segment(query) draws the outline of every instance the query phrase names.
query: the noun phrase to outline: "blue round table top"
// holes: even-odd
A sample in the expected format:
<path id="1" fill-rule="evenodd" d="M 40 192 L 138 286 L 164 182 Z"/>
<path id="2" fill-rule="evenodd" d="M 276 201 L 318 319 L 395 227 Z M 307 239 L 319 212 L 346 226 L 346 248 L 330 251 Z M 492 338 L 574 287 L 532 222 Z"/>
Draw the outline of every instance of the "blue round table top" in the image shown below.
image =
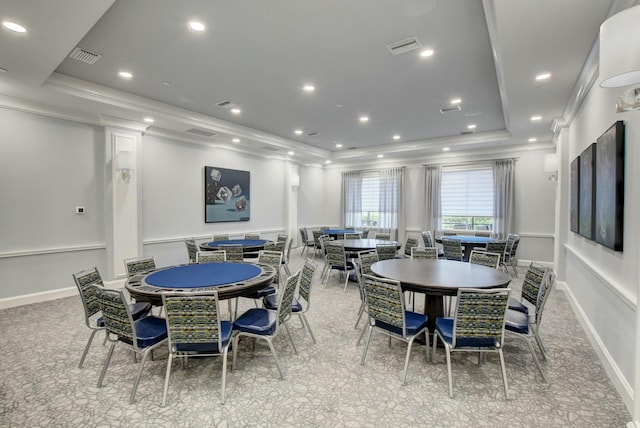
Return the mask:
<path id="1" fill-rule="evenodd" d="M 481 236 L 465 235 L 445 235 L 438 239 L 440 240 L 443 238 L 451 239 L 460 241 L 462 243 L 471 243 L 486 244 L 486 243 L 494 240 L 493 238 Z"/>
<path id="2" fill-rule="evenodd" d="M 145 278 L 146 284 L 164 288 L 196 288 L 217 286 L 244 281 L 248 280 L 259 275 L 262 271 L 259 267 L 253 264 L 225 262 L 211 263 L 187 265 L 173 267 L 152 273 Z"/>
<path id="3" fill-rule="evenodd" d="M 239 244 L 243 246 L 243 248 L 263 247 L 269 241 L 260 239 L 257 240 L 253 239 L 232 239 L 228 240 L 223 240 L 204 243 L 200 245 L 201 247 L 216 248 L 222 245 L 226 245 L 233 244 L 237 245 Z"/>
<path id="4" fill-rule="evenodd" d="M 330 235 L 344 234 L 347 233 L 358 233 L 354 230 L 346 229 L 325 229 L 327 230 L 322 230 L 322 233 Z"/>

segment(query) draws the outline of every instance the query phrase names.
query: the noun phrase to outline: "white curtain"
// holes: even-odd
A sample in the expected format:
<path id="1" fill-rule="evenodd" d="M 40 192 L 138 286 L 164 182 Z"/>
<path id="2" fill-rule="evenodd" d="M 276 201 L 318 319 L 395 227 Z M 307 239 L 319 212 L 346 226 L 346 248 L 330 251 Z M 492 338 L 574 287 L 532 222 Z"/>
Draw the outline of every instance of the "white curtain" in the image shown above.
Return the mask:
<path id="1" fill-rule="evenodd" d="M 514 233 L 515 213 L 515 208 L 514 204 L 515 198 L 515 169 L 516 159 L 503 159 L 495 161 L 493 169 L 494 181 L 494 216 L 495 220 L 494 231 L 498 237 L 503 239 L 510 233 Z"/>
<path id="2" fill-rule="evenodd" d="M 393 238 L 394 234 L 397 240 L 403 240 L 405 233 L 405 218 L 404 199 L 403 195 L 404 189 L 404 167 L 380 169 L 379 172 L 380 187 L 379 202 L 379 207 L 380 217 L 379 228 L 389 230 Z"/>
<path id="3" fill-rule="evenodd" d="M 424 172 L 424 189 L 423 193 L 425 198 L 424 209 L 425 210 L 422 225 L 422 230 L 431 230 L 435 237 L 435 231 L 441 229 L 441 185 L 442 169 L 441 165 L 425 165 L 423 170 Z"/>
<path id="4" fill-rule="evenodd" d="M 360 227 L 362 222 L 362 200 L 361 196 L 363 171 L 342 172 L 342 198 L 341 198 L 343 217 L 343 223 L 341 227 L 347 226 Z"/>

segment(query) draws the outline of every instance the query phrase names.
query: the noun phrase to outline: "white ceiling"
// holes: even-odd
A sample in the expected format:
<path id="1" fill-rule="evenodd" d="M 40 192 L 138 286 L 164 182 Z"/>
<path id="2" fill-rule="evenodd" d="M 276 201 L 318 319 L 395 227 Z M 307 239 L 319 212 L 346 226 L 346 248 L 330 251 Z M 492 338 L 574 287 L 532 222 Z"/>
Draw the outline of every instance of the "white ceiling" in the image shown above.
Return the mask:
<path id="1" fill-rule="evenodd" d="M 67 0 L 45 1 L 1 0 L 0 19 L 18 22 L 29 30 L 23 35 L 0 28 L 0 66 L 8 71 L 0 73 L 0 105 L 39 110 L 94 123 L 131 128 L 184 141 L 223 146 L 264 156 L 286 157 L 305 164 L 370 162 L 383 152 L 386 159 L 413 159 L 440 154 L 446 145 L 452 152 L 504 150 L 551 145 L 554 126 L 574 101 L 581 71 L 598 37 L 599 25 L 609 15 L 636 3 L 630 0 L 377 0 L 269 0 L 218 1 L 202 0 Z M 436 53 L 431 58 L 420 58 L 417 50 L 393 56 L 385 46 L 413 36 Z M 103 56 L 92 66 L 67 57 L 76 46 Z M 238 116 L 214 104 L 229 99 L 243 110 Z M 461 111 L 441 114 L 454 96 L 462 98 Z M 198 18 L 207 28 L 202 34 L 188 30 L 187 21 Z M 216 133 L 207 138 L 186 132 L 191 127 Z M 535 82 L 536 73 L 552 72 L 549 82 Z M 132 80 L 122 80 L 116 75 L 121 69 L 134 73 Z M 317 86 L 314 94 L 301 91 L 305 82 Z M 534 113 L 543 116 L 539 123 L 529 121 Z M 146 115 L 156 119 L 152 126 L 143 122 Z M 361 125 L 357 118 L 367 114 L 369 122 Z M 305 132 L 301 137 L 293 133 L 297 127 Z M 470 135 L 466 125 L 478 125 Z M 402 137 L 398 142 L 391 139 L 395 133 Z M 231 144 L 233 136 L 242 140 Z"/>

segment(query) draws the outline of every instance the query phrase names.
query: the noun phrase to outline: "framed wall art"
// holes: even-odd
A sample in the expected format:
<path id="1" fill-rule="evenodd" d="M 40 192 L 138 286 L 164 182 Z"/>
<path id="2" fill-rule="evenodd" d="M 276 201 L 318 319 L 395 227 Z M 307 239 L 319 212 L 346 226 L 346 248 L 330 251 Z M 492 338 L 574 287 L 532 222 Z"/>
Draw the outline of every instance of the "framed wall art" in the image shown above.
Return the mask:
<path id="1" fill-rule="evenodd" d="M 250 220 L 250 172 L 246 171 L 216 167 L 204 166 L 204 179 L 205 223 L 248 221 Z"/>
<path id="2" fill-rule="evenodd" d="M 595 214 L 594 221 L 596 242 L 616 251 L 623 251 L 623 223 L 624 201 L 624 159 L 625 147 L 624 125 L 623 121 L 617 121 L 597 139 L 596 147 L 595 166 Z"/>
<path id="3" fill-rule="evenodd" d="M 570 229 L 572 232 L 579 233 L 579 193 L 580 189 L 579 185 L 580 163 L 580 158 L 579 156 L 571 162 L 570 171 Z"/>
<path id="4" fill-rule="evenodd" d="M 594 163 L 596 154 L 595 149 L 596 145 L 594 142 L 582 152 L 579 158 L 579 207 L 578 211 L 579 221 L 579 234 L 589 239 L 594 239 L 594 224 L 593 220 L 594 214 L 594 193 L 595 184 Z"/>

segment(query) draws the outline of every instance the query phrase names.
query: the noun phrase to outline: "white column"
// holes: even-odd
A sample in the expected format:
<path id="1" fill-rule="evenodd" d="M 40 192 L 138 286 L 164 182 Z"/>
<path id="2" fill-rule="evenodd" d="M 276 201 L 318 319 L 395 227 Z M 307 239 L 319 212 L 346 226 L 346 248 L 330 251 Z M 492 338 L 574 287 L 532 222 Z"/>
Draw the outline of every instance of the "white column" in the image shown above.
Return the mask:
<path id="1" fill-rule="evenodd" d="M 293 248 L 294 248 L 300 245 L 298 233 L 298 222 L 297 218 L 298 208 L 298 189 L 300 185 L 299 165 L 287 161 L 285 164 L 285 169 L 286 173 L 285 178 L 285 186 L 286 204 L 287 208 L 286 213 L 285 224 L 286 232 L 289 236 L 289 238 L 294 240 Z"/>

